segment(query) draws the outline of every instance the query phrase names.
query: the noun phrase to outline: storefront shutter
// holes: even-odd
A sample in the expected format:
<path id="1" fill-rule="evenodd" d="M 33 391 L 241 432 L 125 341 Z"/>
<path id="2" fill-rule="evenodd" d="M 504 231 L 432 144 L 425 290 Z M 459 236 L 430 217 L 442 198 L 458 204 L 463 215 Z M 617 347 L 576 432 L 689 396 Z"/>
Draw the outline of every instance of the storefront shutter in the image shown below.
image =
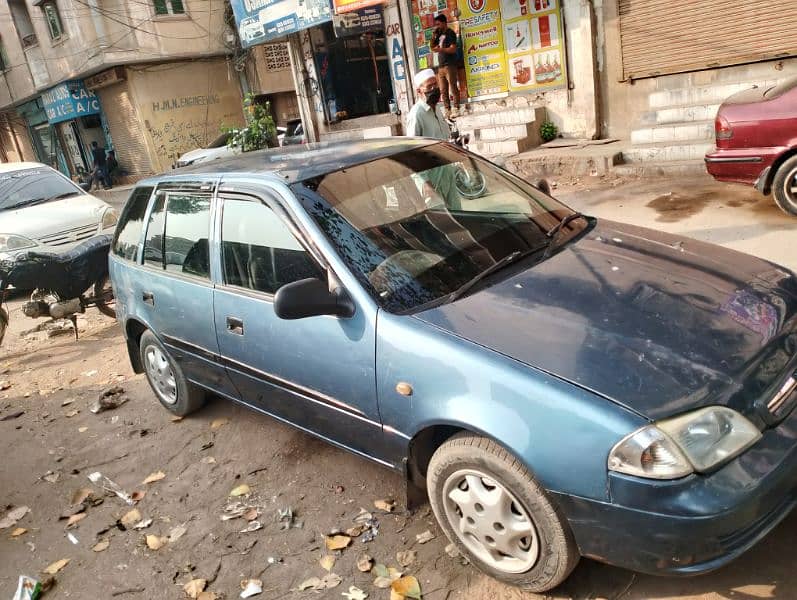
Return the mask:
<path id="1" fill-rule="evenodd" d="M 145 144 L 141 121 L 132 103 L 127 82 L 125 81 L 95 90 L 99 97 L 104 114 L 109 125 L 114 150 L 121 168 L 131 176 L 138 178 L 153 174 L 154 170 Z"/>
<path id="2" fill-rule="evenodd" d="M 634 79 L 697 70 L 797 55 L 797 0 L 762 0 L 752 3 L 748 0 L 692 0 L 681 2 L 669 0 L 619 0 L 619 9 L 624 79 Z"/>

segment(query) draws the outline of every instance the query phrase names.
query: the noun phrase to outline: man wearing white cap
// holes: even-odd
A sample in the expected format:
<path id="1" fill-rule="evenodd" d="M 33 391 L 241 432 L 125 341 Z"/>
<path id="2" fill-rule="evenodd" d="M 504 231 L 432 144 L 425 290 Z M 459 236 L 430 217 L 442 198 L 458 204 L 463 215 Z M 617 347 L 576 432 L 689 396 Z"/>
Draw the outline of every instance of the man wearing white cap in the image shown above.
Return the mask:
<path id="1" fill-rule="evenodd" d="M 406 135 L 411 136 L 428 137 L 447 141 L 450 137 L 450 129 L 439 107 L 441 94 L 436 75 L 432 69 L 425 69 L 420 71 L 414 76 L 413 81 L 417 94 L 417 101 L 410 110 L 407 120 Z"/>

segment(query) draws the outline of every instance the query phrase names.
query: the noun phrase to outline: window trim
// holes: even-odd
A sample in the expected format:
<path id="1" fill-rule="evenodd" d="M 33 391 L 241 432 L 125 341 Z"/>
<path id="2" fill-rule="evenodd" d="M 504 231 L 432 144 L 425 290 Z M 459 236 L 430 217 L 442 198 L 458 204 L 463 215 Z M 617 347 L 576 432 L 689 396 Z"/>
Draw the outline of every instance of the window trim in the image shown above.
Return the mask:
<path id="1" fill-rule="evenodd" d="M 174 0 L 161 0 L 166 9 L 166 12 L 158 12 L 157 7 L 157 0 L 152 0 L 151 3 L 153 14 L 155 19 L 186 18 L 188 18 L 188 12 L 186 8 L 186 0 L 179 0 L 182 5 L 182 12 L 174 12 Z"/>
<path id="2" fill-rule="evenodd" d="M 136 250 L 133 258 L 128 259 L 116 253 L 115 249 L 121 230 L 117 225 L 110 250 L 110 254 L 122 261 L 129 263 L 139 264 L 143 259 L 143 246 L 151 208 L 154 203 L 153 199 L 155 195 L 156 186 L 152 185 L 150 191 L 149 195 L 146 199 L 146 203 L 142 220 L 142 225 L 138 240 L 136 244 Z M 134 187 L 128 200 L 122 210 L 119 217 L 119 223 L 128 216 L 132 206 L 130 200 L 137 190 L 144 189 L 151 186 L 142 185 Z"/>
<path id="3" fill-rule="evenodd" d="M 42 11 L 49 36 L 52 42 L 61 42 L 67 37 L 63 22 L 55 0 L 46 0 L 41 3 L 40 7 Z M 54 13 L 59 29 L 59 34 L 56 36 L 53 35 L 52 24 L 47 13 L 47 8 L 51 8 Z"/>

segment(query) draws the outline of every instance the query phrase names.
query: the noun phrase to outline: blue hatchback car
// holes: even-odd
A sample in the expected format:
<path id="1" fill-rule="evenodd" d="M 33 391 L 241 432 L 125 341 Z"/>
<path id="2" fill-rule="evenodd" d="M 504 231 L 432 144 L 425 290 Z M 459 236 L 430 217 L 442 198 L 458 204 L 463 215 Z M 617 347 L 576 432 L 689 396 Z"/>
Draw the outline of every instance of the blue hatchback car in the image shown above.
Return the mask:
<path id="1" fill-rule="evenodd" d="M 412 503 L 427 495 L 443 531 L 476 566 L 500 580 L 538 592 L 562 583 L 582 556 L 649 573 L 694 574 L 719 567 L 754 545 L 794 508 L 797 479 L 797 281 L 790 271 L 762 260 L 692 240 L 584 216 L 496 166 L 446 143 L 403 138 L 337 145 L 304 146 L 293 151 L 250 153 L 139 182 L 120 218 L 110 260 L 111 275 L 132 365 L 145 374 L 162 406 L 181 416 L 199 408 L 208 392 L 231 399 L 405 474 Z"/>

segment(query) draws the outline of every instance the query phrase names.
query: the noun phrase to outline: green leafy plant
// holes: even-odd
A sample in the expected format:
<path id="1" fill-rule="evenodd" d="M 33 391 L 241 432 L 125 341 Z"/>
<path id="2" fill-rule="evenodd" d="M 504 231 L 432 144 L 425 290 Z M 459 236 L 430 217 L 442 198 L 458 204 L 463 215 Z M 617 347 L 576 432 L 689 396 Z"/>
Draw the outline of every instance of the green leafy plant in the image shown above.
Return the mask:
<path id="1" fill-rule="evenodd" d="M 245 97 L 243 105 L 247 123 L 244 128 L 222 128 L 223 132 L 231 134 L 228 144 L 234 147 L 240 147 L 244 152 L 277 146 L 276 127 L 270 112 L 270 103 L 255 103 L 254 95 L 250 93 Z"/>
<path id="2" fill-rule="evenodd" d="M 546 121 L 541 124 L 540 129 L 540 133 L 541 137 L 544 142 L 548 142 L 554 139 L 558 136 L 558 129 L 556 125 L 550 121 Z"/>

